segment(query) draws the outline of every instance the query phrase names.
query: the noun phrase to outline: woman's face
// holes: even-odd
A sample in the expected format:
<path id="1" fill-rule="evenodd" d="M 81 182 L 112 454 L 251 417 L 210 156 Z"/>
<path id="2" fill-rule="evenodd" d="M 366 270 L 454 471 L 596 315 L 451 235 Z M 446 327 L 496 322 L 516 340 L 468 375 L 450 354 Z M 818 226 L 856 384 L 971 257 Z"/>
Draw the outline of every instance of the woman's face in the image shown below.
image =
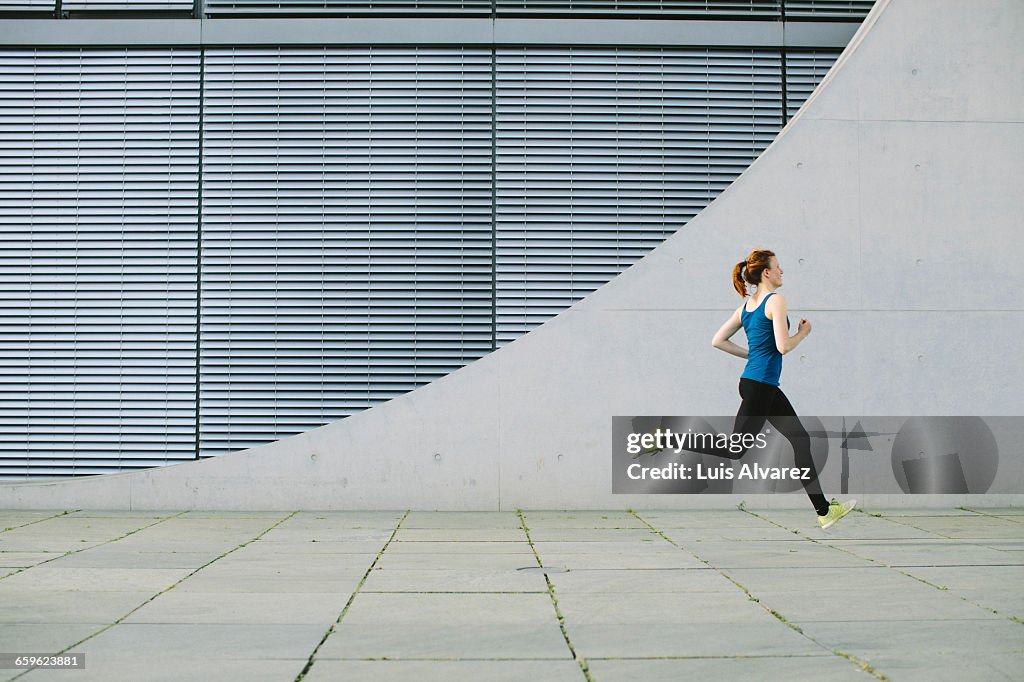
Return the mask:
<path id="1" fill-rule="evenodd" d="M 769 267 L 762 272 L 762 280 L 770 283 L 773 287 L 777 288 L 782 286 L 782 281 L 783 271 L 776 257 L 772 256 L 769 262 L 770 263 Z"/>

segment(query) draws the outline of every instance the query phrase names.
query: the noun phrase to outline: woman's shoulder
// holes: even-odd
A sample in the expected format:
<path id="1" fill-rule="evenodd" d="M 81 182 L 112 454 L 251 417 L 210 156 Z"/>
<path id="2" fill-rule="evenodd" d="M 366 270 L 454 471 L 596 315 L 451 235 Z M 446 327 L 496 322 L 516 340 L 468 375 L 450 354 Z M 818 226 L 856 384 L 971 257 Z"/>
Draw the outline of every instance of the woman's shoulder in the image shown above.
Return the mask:
<path id="1" fill-rule="evenodd" d="M 786 310 L 786 301 L 783 295 L 775 292 L 769 294 L 765 303 L 765 309 L 766 317 L 770 320 L 774 320 L 774 313 L 781 311 Z"/>

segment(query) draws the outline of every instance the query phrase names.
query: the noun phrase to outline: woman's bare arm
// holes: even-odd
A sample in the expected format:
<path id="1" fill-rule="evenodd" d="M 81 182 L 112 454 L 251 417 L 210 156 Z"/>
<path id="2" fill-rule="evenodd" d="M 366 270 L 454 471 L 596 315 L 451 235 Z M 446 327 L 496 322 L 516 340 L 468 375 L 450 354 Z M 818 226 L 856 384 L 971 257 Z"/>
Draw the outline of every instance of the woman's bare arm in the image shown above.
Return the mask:
<path id="1" fill-rule="evenodd" d="M 745 359 L 748 357 L 748 351 L 729 340 L 742 326 L 740 315 L 740 308 L 739 307 L 721 327 L 714 336 L 712 342 L 712 346 L 729 354 Z"/>
<path id="2" fill-rule="evenodd" d="M 791 337 L 788 332 L 787 319 L 787 303 L 782 295 L 776 294 L 766 303 L 766 312 L 772 320 L 777 349 L 784 355 L 793 350 L 809 335 L 811 328 L 809 321 L 805 319 L 799 320 L 798 331 Z"/>

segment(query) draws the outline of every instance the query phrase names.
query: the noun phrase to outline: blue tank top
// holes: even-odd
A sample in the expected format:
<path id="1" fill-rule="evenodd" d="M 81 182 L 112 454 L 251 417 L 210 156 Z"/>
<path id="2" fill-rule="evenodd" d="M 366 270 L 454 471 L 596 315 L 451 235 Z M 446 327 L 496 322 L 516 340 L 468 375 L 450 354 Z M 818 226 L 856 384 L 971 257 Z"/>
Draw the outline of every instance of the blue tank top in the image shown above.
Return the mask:
<path id="1" fill-rule="evenodd" d="M 773 321 L 766 317 L 764 309 L 768 299 L 776 293 L 773 292 L 767 295 L 755 311 L 748 313 L 745 303 L 741 313 L 741 322 L 748 340 L 748 360 L 741 378 L 746 378 L 768 384 L 778 386 L 782 367 L 782 355 L 777 348 L 774 333 Z M 786 321 L 787 331 L 789 327 L 789 319 L 787 315 Z"/>

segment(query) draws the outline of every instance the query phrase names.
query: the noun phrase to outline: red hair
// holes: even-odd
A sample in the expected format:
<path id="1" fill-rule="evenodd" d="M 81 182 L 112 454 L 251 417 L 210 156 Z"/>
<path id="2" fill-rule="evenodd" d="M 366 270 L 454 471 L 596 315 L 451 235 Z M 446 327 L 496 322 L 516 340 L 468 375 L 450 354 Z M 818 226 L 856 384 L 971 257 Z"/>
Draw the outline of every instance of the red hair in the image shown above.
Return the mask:
<path id="1" fill-rule="evenodd" d="M 747 296 L 746 284 L 758 285 L 761 281 L 763 271 L 770 267 L 770 259 L 776 255 L 772 251 L 753 249 L 745 260 L 735 265 L 733 271 L 733 285 L 742 298 Z"/>

